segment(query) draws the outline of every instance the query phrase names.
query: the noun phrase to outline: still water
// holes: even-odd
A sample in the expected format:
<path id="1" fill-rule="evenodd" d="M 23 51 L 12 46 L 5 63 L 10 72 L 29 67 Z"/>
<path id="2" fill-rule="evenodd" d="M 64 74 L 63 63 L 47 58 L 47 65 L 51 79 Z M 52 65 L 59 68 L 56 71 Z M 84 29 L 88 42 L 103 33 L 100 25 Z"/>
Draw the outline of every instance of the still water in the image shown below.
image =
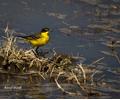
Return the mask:
<path id="1" fill-rule="evenodd" d="M 112 38 L 107 38 L 108 36 L 114 38 L 119 41 L 120 37 L 120 24 L 119 26 L 120 20 L 120 0 L 0 0 L 0 36 L 4 36 L 3 30 L 6 26 L 7 23 L 9 23 L 9 27 L 19 33 L 23 33 L 27 35 L 35 32 L 39 32 L 43 27 L 49 27 L 52 31 L 50 34 L 50 42 L 42 49 L 55 49 L 59 53 L 77 56 L 85 57 L 85 60 L 81 63 L 89 64 L 99 58 L 104 57 L 104 61 L 103 59 L 102 62 L 105 66 L 106 72 L 106 78 L 110 84 L 113 84 L 113 88 L 118 90 L 116 91 L 112 91 L 108 89 L 101 89 L 100 91 L 109 95 L 102 98 L 120 98 L 119 94 L 120 92 L 120 88 L 118 85 L 120 82 L 120 72 L 113 74 L 111 70 L 120 70 L 120 64 L 117 59 L 109 55 L 102 53 L 103 51 L 110 52 L 112 50 L 103 44 L 110 40 Z M 31 84 L 24 83 L 20 82 L 22 89 L 5 89 L 5 85 L 4 78 L 2 83 L 1 81 L 0 88 L 0 98 L 83 98 L 81 97 L 71 97 L 68 95 L 64 95 L 58 90 L 54 84 L 44 81 L 39 82 Z M 31 47 L 27 44 L 18 43 L 21 48 L 28 49 Z M 120 48 L 118 47 L 114 49 L 119 53 Z M 11 80 L 12 85 L 14 81 Z M 16 79 L 15 77 L 12 79 Z M 103 97 L 98 97 L 101 98 Z"/>

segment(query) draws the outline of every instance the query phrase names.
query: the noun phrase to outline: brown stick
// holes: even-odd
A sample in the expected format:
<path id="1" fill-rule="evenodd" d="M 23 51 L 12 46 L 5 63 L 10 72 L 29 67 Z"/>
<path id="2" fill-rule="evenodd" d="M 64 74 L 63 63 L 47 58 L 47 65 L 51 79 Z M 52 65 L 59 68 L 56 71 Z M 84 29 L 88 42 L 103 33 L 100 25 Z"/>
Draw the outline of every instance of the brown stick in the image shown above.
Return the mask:
<path id="1" fill-rule="evenodd" d="M 58 88 L 63 92 L 70 95 L 82 95 L 79 93 L 75 93 L 67 91 L 63 88 L 62 87 L 58 82 L 58 78 L 59 78 L 61 74 L 64 74 L 64 72 L 59 72 L 59 73 L 56 79 L 55 80 L 56 83 Z"/>
<path id="2" fill-rule="evenodd" d="M 92 62 L 89 66 L 90 66 L 99 62 L 105 58 L 103 57 L 102 57 L 98 59 L 97 60 Z"/>

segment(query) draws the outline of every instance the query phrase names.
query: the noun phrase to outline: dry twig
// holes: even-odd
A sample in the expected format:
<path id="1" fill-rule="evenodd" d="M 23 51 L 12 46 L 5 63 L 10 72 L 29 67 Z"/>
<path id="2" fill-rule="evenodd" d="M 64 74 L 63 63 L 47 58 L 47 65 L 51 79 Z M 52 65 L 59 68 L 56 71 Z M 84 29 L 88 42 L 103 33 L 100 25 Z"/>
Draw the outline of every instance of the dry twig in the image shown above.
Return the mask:
<path id="1" fill-rule="evenodd" d="M 85 92 L 85 91 L 84 87 L 82 87 L 77 77 L 74 73 L 73 70 L 71 70 L 72 74 L 74 77 L 77 83 L 81 89 Z"/>
<path id="2" fill-rule="evenodd" d="M 67 91 L 63 88 L 62 87 L 58 82 L 58 78 L 59 78 L 61 74 L 65 74 L 65 72 L 59 72 L 59 73 L 56 79 L 55 80 L 56 83 L 58 88 L 63 92 L 70 95 L 82 95 L 79 93 L 75 93 Z"/>
<path id="3" fill-rule="evenodd" d="M 89 66 L 90 66 L 99 62 L 105 58 L 103 57 L 102 57 L 98 59 L 97 60 L 92 62 Z"/>
<path id="4" fill-rule="evenodd" d="M 82 66 L 82 64 L 78 64 L 78 65 L 81 70 L 83 74 L 84 82 L 85 85 L 86 83 L 86 74 Z"/>

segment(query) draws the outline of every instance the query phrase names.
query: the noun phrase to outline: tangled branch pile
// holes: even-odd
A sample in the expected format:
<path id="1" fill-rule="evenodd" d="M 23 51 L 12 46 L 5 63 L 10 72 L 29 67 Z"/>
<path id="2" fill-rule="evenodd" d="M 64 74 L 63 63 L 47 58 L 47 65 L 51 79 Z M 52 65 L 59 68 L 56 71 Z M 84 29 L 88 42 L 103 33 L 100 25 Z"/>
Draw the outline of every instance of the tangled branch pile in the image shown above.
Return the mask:
<path id="1" fill-rule="evenodd" d="M 6 31 L 7 35 L 2 43 L 2 47 L 0 47 L 0 65 L 1 67 L 0 72 L 9 73 L 13 74 L 16 73 L 19 75 L 20 74 L 29 74 L 33 75 L 34 74 L 38 75 L 38 77 L 42 77 L 44 79 L 48 79 L 46 78 L 53 79 L 54 79 L 54 81 L 60 90 L 61 90 L 65 93 L 72 95 L 81 95 L 81 93 L 83 93 L 85 95 L 101 95 L 95 92 L 91 92 L 93 87 L 93 89 L 96 87 L 94 83 L 94 75 L 96 74 L 97 70 L 93 68 L 91 68 L 85 65 L 75 63 L 79 61 L 79 59 L 77 58 L 65 55 L 57 54 L 54 50 L 54 53 L 52 57 L 41 57 L 43 56 L 36 57 L 32 50 L 24 50 L 19 48 L 16 44 L 16 39 L 13 35 L 14 31 Z M 76 85 L 79 86 L 80 90 L 79 92 L 71 92 L 67 91 L 59 84 L 58 80 L 59 78 L 59 81 L 68 82 Z M 82 92 L 80 92 L 81 90 Z"/>

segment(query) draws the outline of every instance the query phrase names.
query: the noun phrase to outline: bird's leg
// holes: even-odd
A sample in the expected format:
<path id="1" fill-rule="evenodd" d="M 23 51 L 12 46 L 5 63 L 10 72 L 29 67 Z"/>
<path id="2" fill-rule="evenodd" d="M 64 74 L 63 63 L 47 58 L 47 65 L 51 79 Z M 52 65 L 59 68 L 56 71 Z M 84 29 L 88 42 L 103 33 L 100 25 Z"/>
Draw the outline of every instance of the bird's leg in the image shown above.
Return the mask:
<path id="1" fill-rule="evenodd" d="M 32 50 L 35 56 L 38 57 L 39 55 L 38 48 L 40 47 L 34 47 L 34 49 Z"/>
<path id="2" fill-rule="evenodd" d="M 39 47 L 35 47 L 35 51 L 38 56 L 39 54 L 38 50 L 39 48 Z"/>

